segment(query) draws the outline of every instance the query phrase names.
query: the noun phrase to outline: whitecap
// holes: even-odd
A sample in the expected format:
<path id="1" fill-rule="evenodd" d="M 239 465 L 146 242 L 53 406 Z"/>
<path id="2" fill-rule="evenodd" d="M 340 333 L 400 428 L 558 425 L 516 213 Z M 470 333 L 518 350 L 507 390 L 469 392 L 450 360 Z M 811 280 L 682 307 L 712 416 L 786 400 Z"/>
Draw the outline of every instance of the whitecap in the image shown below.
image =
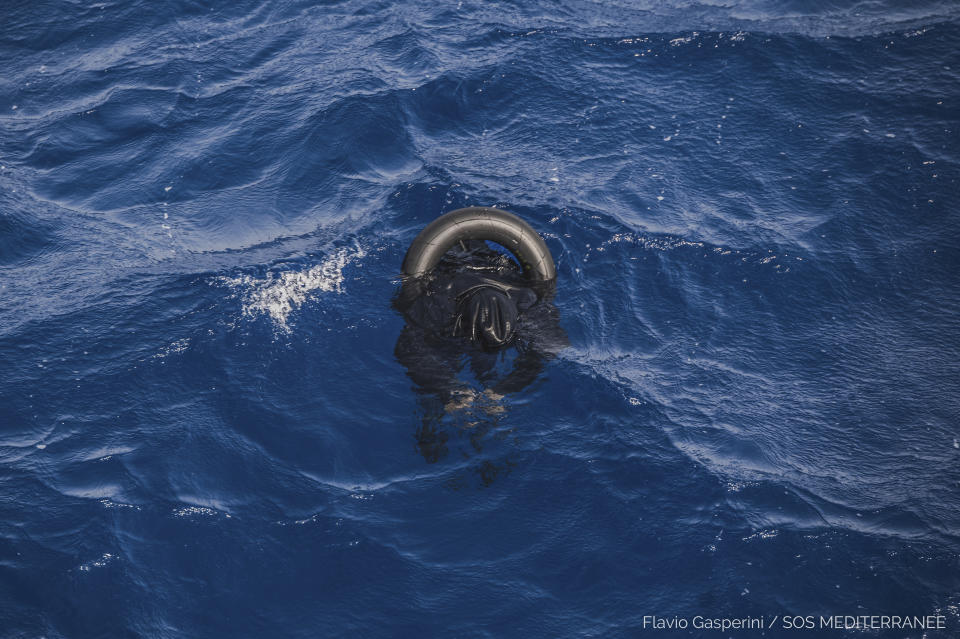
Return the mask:
<path id="1" fill-rule="evenodd" d="M 88 572 L 93 568 L 97 568 L 105 566 L 117 557 L 111 553 L 103 553 L 99 559 L 79 565 L 78 569 L 83 572 Z"/>
<path id="2" fill-rule="evenodd" d="M 184 352 L 189 346 L 190 342 L 190 338 L 183 338 L 173 342 L 159 351 L 159 352 L 152 356 L 155 359 L 163 359 L 172 354 L 178 354 Z"/>
<path id="3" fill-rule="evenodd" d="M 262 278 L 245 275 L 233 278 L 219 278 L 219 282 L 235 288 L 241 289 L 242 311 L 243 316 L 251 318 L 263 315 L 268 316 L 279 331 L 290 333 L 288 321 L 290 315 L 318 292 L 328 292 L 343 293 L 342 286 L 344 279 L 343 270 L 348 264 L 365 256 L 365 250 L 358 246 L 353 249 L 341 248 L 320 264 L 301 271 L 287 271 L 271 273 Z"/>
<path id="4" fill-rule="evenodd" d="M 223 514 L 224 517 L 231 518 L 230 513 L 219 513 L 218 511 L 208 507 L 200 506 L 186 506 L 173 509 L 172 513 L 174 516 L 184 518 L 207 517 L 214 517 Z"/>

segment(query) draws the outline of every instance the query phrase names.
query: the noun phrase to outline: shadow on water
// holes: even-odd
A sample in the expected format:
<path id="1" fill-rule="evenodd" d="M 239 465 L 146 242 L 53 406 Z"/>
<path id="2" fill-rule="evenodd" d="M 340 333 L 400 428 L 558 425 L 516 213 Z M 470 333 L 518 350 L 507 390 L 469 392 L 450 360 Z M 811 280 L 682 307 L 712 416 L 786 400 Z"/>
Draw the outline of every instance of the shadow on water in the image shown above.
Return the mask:
<path id="1" fill-rule="evenodd" d="M 510 398 L 517 398 L 540 377 L 550 360 L 570 343 L 559 323 L 559 314 L 552 302 L 554 286 L 534 291 L 523 277 L 516 262 L 482 243 L 450 251 L 428 278 L 406 280 L 394 300 L 394 308 L 404 316 L 406 323 L 397 340 L 394 353 L 413 382 L 422 416 L 415 432 L 416 448 L 427 463 L 433 464 L 445 459 L 452 449 L 471 461 L 469 468 L 481 486 L 489 486 L 499 477 L 509 474 L 516 463 L 508 457 L 498 460 L 482 458 L 487 444 L 509 439 L 515 432 L 508 419 Z M 492 349 L 463 333 L 463 300 L 465 292 L 491 284 L 501 288 L 516 303 L 519 310 L 515 335 L 506 346 Z M 448 483 L 454 490 L 466 486 L 469 481 L 461 474 Z"/>

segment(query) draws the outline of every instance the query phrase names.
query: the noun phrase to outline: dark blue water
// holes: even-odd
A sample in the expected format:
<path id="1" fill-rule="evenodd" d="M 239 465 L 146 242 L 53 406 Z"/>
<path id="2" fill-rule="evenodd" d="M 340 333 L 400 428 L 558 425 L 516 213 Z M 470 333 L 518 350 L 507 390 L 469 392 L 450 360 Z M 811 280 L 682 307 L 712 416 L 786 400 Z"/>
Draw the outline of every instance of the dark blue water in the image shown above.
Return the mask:
<path id="1" fill-rule="evenodd" d="M 51 2 L 9 1 L 0 10 L 0 620 L 1 637 L 759 637 L 762 631 L 644 630 L 644 616 L 940 615 L 946 630 L 873 630 L 857 637 L 960 637 L 960 9 L 953 1 L 505 2 Z M 404 319 L 390 307 L 406 245 L 436 215 L 467 205 L 494 205 L 524 216 L 545 238 L 559 266 L 556 306 L 571 343 L 527 389 L 499 400 L 484 395 L 458 411 L 433 415 L 393 353 Z M 847 636 L 831 629 L 785 630 L 780 622 L 764 636 Z M 426 422 L 436 427 L 435 457 L 419 446 Z"/>

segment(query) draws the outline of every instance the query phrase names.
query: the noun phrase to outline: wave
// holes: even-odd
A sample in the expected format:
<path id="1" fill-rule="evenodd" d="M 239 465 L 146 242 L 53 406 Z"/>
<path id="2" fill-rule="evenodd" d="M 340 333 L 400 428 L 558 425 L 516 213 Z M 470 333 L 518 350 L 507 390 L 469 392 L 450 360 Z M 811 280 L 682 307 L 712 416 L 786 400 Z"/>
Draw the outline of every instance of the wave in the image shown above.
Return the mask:
<path id="1" fill-rule="evenodd" d="M 319 264 L 302 270 L 288 270 L 271 272 L 261 277 L 242 275 L 234 277 L 220 276 L 214 282 L 234 289 L 242 301 L 242 315 L 247 318 L 265 316 L 270 319 L 276 331 L 283 333 L 291 333 L 290 316 L 319 292 L 331 292 L 339 294 L 343 292 L 344 267 L 363 258 L 367 252 L 358 244 L 354 249 L 340 248 Z"/>

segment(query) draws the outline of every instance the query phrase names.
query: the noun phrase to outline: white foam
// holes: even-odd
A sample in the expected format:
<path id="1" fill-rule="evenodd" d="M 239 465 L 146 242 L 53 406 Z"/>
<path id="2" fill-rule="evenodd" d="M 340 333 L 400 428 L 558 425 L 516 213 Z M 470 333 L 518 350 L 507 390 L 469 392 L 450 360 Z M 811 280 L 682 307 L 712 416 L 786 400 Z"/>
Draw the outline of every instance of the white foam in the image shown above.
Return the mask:
<path id="1" fill-rule="evenodd" d="M 185 507 L 175 508 L 173 511 L 173 515 L 177 517 L 193 517 L 197 516 L 208 517 L 218 516 L 219 512 L 211 508 L 199 506 L 187 506 Z M 227 513 L 221 513 L 227 518 L 231 518 L 231 515 Z"/>
<path id="2" fill-rule="evenodd" d="M 680 46 L 687 43 L 691 42 L 700 34 L 695 31 L 689 36 L 677 38 L 670 40 L 669 44 L 672 46 Z"/>
<path id="3" fill-rule="evenodd" d="M 317 292 L 331 292 L 342 293 L 343 268 L 353 261 L 363 258 L 367 253 L 358 245 L 352 251 L 343 247 L 318 265 L 302 271 L 287 271 L 269 274 L 262 278 L 246 275 L 234 278 L 220 278 L 220 282 L 242 290 L 243 316 L 248 317 L 266 315 L 271 319 L 278 330 L 289 333 L 288 317 Z"/>
<path id="4" fill-rule="evenodd" d="M 746 541 L 757 539 L 769 539 L 778 536 L 778 530 L 774 529 L 768 530 L 760 530 L 750 535 L 742 538 Z"/>
<path id="5" fill-rule="evenodd" d="M 279 525 L 286 526 L 290 524 L 297 525 L 304 525 L 314 523 L 320 521 L 321 516 L 318 512 L 308 517 L 303 519 L 295 520 L 291 522 L 285 521 L 280 521 L 274 522 Z"/>
<path id="6" fill-rule="evenodd" d="M 115 502 L 106 498 L 98 500 L 104 507 L 110 509 L 129 509 L 140 510 L 140 507 L 136 505 L 119 502 Z"/>
<path id="7" fill-rule="evenodd" d="M 152 357 L 156 359 L 163 359 L 172 354 L 178 354 L 184 352 L 189 346 L 190 342 L 190 338 L 183 338 L 173 342 L 169 345 L 161 350 Z"/>
<path id="8" fill-rule="evenodd" d="M 99 559 L 80 565 L 79 570 L 84 572 L 88 572 L 93 568 L 97 568 L 105 566 L 115 558 L 115 555 L 108 553 L 104 553 Z"/>

